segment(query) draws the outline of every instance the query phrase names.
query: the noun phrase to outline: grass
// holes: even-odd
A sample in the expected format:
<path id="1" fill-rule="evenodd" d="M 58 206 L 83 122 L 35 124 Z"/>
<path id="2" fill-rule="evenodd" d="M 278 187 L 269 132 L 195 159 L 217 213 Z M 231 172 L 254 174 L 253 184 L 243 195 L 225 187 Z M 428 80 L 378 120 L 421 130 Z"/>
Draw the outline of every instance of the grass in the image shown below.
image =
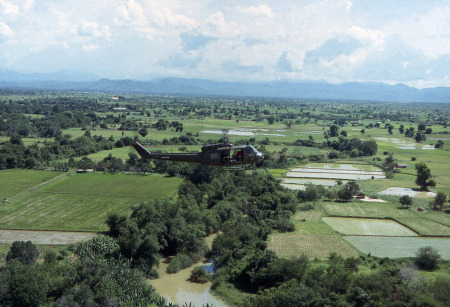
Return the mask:
<path id="1" fill-rule="evenodd" d="M 308 258 L 313 259 L 317 258 L 322 259 L 327 258 L 332 251 L 333 251 L 346 258 L 351 257 L 358 257 L 358 252 L 350 246 L 350 245 L 337 235 L 331 234 L 318 234 L 285 233 L 272 236 L 268 246 L 268 248 L 272 250 L 280 257 L 288 258 L 298 257 L 304 253 Z"/>
<path id="2" fill-rule="evenodd" d="M 77 174 L 43 188 L 38 191 L 28 194 L 16 201 L 11 211 L 0 213 L 0 223 L 3 228 L 17 229 L 62 230 L 103 231 L 107 229 L 104 223 L 108 214 L 115 213 L 129 215 L 131 207 L 151 199 L 173 195 L 181 182 L 181 178 L 168 178 L 158 174 L 153 174 L 149 176 L 96 174 Z"/>
<path id="3" fill-rule="evenodd" d="M 0 170 L 0 198 L 9 198 L 27 190 L 38 185 L 47 181 L 54 178 L 62 173 L 60 172 L 48 171 L 30 170 L 12 169 L 7 170 Z"/>

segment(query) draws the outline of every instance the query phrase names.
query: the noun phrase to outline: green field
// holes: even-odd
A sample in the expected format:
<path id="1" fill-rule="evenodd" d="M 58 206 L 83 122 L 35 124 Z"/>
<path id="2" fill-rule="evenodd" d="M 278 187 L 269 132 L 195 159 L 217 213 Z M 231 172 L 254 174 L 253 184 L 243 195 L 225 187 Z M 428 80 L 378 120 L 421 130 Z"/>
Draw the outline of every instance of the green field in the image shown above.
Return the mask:
<path id="1" fill-rule="evenodd" d="M 0 224 L 3 228 L 18 229 L 74 230 L 93 231 L 102 231 L 107 229 L 104 223 L 109 213 L 130 214 L 130 207 L 137 205 L 141 202 L 160 197 L 174 195 L 182 179 L 178 178 L 170 178 L 157 174 L 145 176 L 118 174 L 114 175 L 104 174 L 77 174 L 70 177 L 67 177 L 17 199 L 10 211 L 0 213 Z"/>
<path id="2" fill-rule="evenodd" d="M 0 198 L 9 198 L 45 182 L 54 178 L 62 174 L 61 172 L 30 170 L 12 169 L 7 170 L 0 170 Z"/>
<path id="3" fill-rule="evenodd" d="M 341 238 L 337 235 L 331 234 L 307 234 L 295 233 L 293 234 L 285 233 L 283 234 L 279 234 L 272 236 L 268 246 L 268 248 L 274 251 L 278 256 L 288 258 L 299 257 L 304 253 L 308 258 L 313 259 L 317 258 L 320 259 L 327 258 L 332 251 L 337 253 L 345 258 L 350 257 L 358 257 L 358 252 Z"/>
<path id="4" fill-rule="evenodd" d="M 349 235 L 381 236 L 417 236 L 417 234 L 409 229 L 396 222 L 392 220 L 378 219 L 345 218 L 333 217 L 324 217 L 323 221 L 335 230 L 342 234 Z"/>
<path id="5" fill-rule="evenodd" d="M 450 227 L 446 226 L 450 223 L 450 215 L 440 212 L 418 212 L 413 209 L 399 209 L 397 205 L 389 203 L 374 203 L 353 202 L 349 203 L 325 203 L 321 205 L 327 213 L 327 214 L 335 216 L 359 217 L 392 218 L 411 228 L 421 235 L 450 236 Z"/>
<path id="6" fill-rule="evenodd" d="M 390 203 L 379 203 L 363 202 L 351 201 L 353 202 L 346 203 L 326 202 L 322 204 L 323 209 L 325 210 L 327 214 L 334 216 L 366 217 L 384 218 L 387 217 L 415 217 L 418 213 L 411 210 L 406 210 L 398 209 L 398 205 Z"/>
<path id="7" fill-rule="evenodd" d="M 345 236 L 344 239 L 356 247 L 362 252 L 366 254 L 371 254 L 372 256 L 393 258 L 406 257 L 414 257 L 418 249 L 422 247 L 429 246 L 436 248 L 443 259 L 450 260 L 450 238 L 434 238 L 412 237 L 388 237 L 366 236 Z"/>

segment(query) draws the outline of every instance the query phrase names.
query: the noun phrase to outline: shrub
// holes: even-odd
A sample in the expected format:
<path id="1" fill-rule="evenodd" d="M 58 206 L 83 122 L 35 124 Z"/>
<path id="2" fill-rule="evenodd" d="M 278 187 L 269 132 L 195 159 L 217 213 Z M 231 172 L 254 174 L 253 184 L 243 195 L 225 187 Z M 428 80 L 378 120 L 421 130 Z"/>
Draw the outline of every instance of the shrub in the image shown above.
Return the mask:
<path id="1" fill-rule="evenodd" d="M 428 270 L 432 270 L 436 269 L 441 258 L 441 257 L 435 248 L 434 248 L 430 246 L 426 246 L 428 247 L 424 247 L 420 248 L 416 254 L 415 263 L 416 264 L 422 269 Z"/>
<path id="2" fill-rule="evenodd" d="M 23 241 L 14 241 L 7 255 L 6 259 L 8 262 L 14 259 L 18 260 L 23 264 L 35 264 L 36 261 L 39 255 L 39 252 L 36 246 L 30 241 L 25 242 Z"/>
<path id="3" fill-rule="evenodd" d="M 205 283 L 211 280 L 212 279 L 212 275 L 206 271 L 203 267 L 197 266 L 192 271 L 189 280 L 193 282 L 200 283 Z"/>
<path id="4" fill-rule="evenodd" d="M 410 196 L 406 195 L 404 195 L 399 199 L 401 206 L 402 204 L 403 208 L 407 208 L 411 206 L 413 202 L 413 200 Z"/>
<path id="5" fill-rule="evenodd" d="M 187 255 L 179 253 L 173 258 L 171 260 L 167 268 L 167 272 L 170 273 L 176 273 L 179 271 L 192 265 L 193 263 L 192 259 Z"/>

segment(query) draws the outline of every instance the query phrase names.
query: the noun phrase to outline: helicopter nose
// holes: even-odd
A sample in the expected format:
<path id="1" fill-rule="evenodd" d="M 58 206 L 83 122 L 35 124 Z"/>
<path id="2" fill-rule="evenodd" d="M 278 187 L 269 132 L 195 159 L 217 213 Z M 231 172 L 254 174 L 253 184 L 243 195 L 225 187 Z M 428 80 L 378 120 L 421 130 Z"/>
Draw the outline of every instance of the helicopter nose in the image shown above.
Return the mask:
<path id="1" fill-rule="evenodd" d="M 259 162 L 263 161 L 264 157 L 264 155 L 260 152 L 259 151 L 256 155 L 256 158 L 258 162 Z"/>

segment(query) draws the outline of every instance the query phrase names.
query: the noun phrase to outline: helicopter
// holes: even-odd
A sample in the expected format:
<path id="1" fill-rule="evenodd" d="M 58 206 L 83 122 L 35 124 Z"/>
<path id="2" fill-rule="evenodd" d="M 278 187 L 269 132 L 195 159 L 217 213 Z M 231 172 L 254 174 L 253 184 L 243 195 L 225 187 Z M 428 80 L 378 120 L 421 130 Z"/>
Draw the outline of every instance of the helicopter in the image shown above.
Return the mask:
<path id="1" fill-rule="evenodd" d="M 251 145 L 234 145 L 227 142 L 227 141 L 221 144 L 212 144 L 202 145 L 201 152 L 189 153 L 151 153 L 136 141 L 132 145 L 143 159 L 157 159 L 171 161 L 194 163 L 199 163 L 205 165 L 218 166 L 224 169 L 237 170 L 249 165 L 262 162 L 264 158 L 263 154 L 257 150 Z"/>

